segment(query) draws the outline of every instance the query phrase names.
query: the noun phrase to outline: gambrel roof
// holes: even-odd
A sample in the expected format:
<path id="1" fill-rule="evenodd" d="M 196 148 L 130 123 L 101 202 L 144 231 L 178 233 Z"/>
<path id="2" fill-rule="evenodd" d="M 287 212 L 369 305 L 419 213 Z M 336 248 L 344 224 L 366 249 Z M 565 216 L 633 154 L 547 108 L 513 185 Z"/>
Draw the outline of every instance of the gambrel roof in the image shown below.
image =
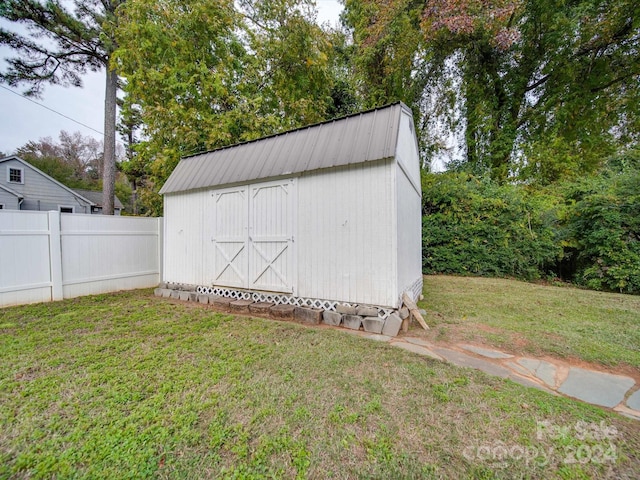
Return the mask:
<path id="1" fill-rule="evenodd" d="M 273 178 L 322 169 L 391 158 L 395 156 L 402 110 L 412 113 L 403 103 L 398 102 L 390 105 L 259 139 L 184 158 L 179 163 L 160 191 L 161 194 L 185 191 L 215 186 L 236 184 L 261 179 Z"/>

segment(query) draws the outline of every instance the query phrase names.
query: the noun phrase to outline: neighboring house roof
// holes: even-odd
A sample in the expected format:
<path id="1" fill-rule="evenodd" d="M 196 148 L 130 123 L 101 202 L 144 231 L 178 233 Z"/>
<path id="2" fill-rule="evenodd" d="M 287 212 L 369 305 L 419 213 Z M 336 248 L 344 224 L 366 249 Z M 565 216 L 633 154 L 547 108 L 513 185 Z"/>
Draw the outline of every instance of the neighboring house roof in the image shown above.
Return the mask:
<path id="1" fill-rule="evenodd" d="M 15 196 L 19 199 L 22 199 L 23 197 L 22 195 L 16 192 L 9 188 L 2 185 L 0 185 L 0 189 L 1 189 Z"/>
<path id="2" fill-rule="evenodd" d="M 322 169 L 395 157 L 401 111 L 411 112 L 401 101 L 390 105 L 259 139 L 184 158 L 179 163 L 159 192 L 163 194 L 281 176 Z"/>
<path id="3" fill-rule="evenodd" d="M 73 195 L 79 198 L 85 202 L 92 205 L 95 203 L 71 189 L 60 182 L 56 180 L 39 169 L 27 162 L 16 156 L 10 156 L 0 160 L 0 164 L 10 160 L 14 160 L 33 170 L 59 186 L 66 190 Z"/>
<path id="4" fill-rule="evenodd" d="M 103 199 L 103 192 L 99 191 L 79 189 L 74 189 L 75 193 L 76 192 L 85 198 L 89 199 L 95 206 L 102 207 Z M 114 195 L 114 207 L 120 209 L 125 208 L 117 196 L 118 195 Z"/>

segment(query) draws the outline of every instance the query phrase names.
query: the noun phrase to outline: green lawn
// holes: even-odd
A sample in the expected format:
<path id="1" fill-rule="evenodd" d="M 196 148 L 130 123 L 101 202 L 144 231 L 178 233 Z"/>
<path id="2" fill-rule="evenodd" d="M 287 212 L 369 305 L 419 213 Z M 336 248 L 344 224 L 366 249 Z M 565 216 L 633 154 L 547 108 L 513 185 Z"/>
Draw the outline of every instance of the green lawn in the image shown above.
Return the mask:
<path id="1" fill-rule="evenodd" d="M 219 314 L 202 306 L 152 297 L 147 290 L 0 310 L 0 478 L 364 478 L 539 478 L 640 477 L 640 423 L 606 411 L 469 370 L 459 368 L 332 329 Z M 611 434 L 611 439 L 596 435 L 584 436 L 585 424 L 588 431 Z M 552 427 L 539 430 L 537 421 Z"/>
<path id="2" fill-rule="evenodd" d="M 439 341 L 468 341 L 482 343 L 512 351 L 520 351 L 536 355 L 547 355 L 621 367 L 629 366 L 636 370 L 640 369 L 640 296 L 598 292 L 567 287 L 546 286 L 511 280 L 469 277 L 437 276 L 425 276 L 424 301 L 419 304 L 428 310 L 427 321 L 433 328 L 426 336 Z"/>

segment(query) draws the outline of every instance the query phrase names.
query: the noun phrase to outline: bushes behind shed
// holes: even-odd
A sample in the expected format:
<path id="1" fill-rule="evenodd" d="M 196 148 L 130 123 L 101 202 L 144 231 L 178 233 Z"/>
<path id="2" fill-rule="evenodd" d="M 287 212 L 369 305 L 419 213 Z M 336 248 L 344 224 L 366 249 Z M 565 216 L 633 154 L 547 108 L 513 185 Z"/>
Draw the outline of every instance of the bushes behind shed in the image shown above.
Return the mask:
<path id="1" fill-rule="evenodd" d="M 615 163 L 598 175 L 542 188 L 536 188 L 522 184 L 500 184 L 465 172 L 451 172 L 423 175 L 423 271 L 427 274 L 437 273 L 518 278 L 528 280 L 543 278 L 559 278 L 593 289 L 640 294 L 640 171 L 634 167 L 621 167 Z"/>

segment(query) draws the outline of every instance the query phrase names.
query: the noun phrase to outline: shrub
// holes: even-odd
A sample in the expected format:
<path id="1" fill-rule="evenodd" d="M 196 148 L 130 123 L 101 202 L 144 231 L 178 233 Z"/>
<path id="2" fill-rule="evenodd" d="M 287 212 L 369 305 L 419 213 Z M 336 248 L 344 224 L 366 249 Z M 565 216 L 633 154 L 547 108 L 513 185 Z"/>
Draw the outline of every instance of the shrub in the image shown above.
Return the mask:
<path id="1" fill-rule="evenodd" d="M 570 214 L 567 220 L 567 228 L 573 237 L 577 253 L 577 268 L 574 280 L 578 283 L 593 289 L 613 290 L 626 293 L 640 293 L 640 170 L 629 169 L 618 173 L 609 171 L 602 176 L 589 178 L 567 187 L 567 198 L 571 203 Z"/>
<path id="2" fill-rule="evenodd" d="M 479 179 L 467 173 L 447 172 L 439 174 L 424 173 L 423 178 L 423 272 L 430 273 L 470 274 L 484 276 L 508 276 L 532 280 L 552 270 L 563 250 L 558 244 L 555 226 L 557 218 L 558 199 L 541 193 L 532 194 L 522 185 L 498 185 L 490 180 Z"/>

